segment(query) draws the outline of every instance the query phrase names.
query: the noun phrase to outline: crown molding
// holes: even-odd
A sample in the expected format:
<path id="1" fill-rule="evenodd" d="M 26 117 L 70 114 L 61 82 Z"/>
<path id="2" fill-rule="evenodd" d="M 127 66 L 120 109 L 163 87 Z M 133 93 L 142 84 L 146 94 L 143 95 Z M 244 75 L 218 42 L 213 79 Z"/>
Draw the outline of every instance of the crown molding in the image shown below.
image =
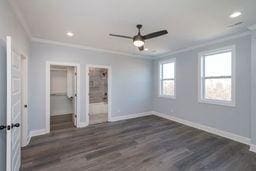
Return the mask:
<path id="1" fill-rule="evenodd" d="M 174 51 L 171 51 L 166 53 L 162 55 L 156 56 L 155 59 L 165 58 L 166 57 L 177 54 L 184 52 L 190 51 L 193 50 L 204 47 L 218 43 L 221 43 L 226 41 L 235 39 L 246 36 L 251 35 L 251 31 L 248 31 L 241 33 L 226 37 L 215 40 L 210 41 L 206 43 L 200 44 L 193 46 L 192 46 L 182 49 Z"/>
<path id="2" fill-rule="evenodd" d="M 33 37 L 31 39 L 32 42 L 35 42 L 49 44 L 55 45 L 62 46 L 70 47 L 80 49 L 93 51 L 100 52 L 108 53 L 117 55 L 121 55 L 130 57 L 146 59 L 151 59 L 152 61 L 152 56 L 147 55 L 147 56 L 140 55 L 129 53 L 128 53 L 117 51 L 110 50 L 98 48 L 87 46 L 75 44 L 67 43 L 56 41 L 44 39 Z"/>
<path id="3" fill-rule="evenodd" d="M 18 20 L 22 26 L 26 33 L 29 39 L 33 38 L 32 37 L 32 35 L 28 25 L 21 12 L 19 7 L 18 6 L 16 2 L 13 1 L 15 0 L 8 0 L 8 1 L 16 16 Z"/>

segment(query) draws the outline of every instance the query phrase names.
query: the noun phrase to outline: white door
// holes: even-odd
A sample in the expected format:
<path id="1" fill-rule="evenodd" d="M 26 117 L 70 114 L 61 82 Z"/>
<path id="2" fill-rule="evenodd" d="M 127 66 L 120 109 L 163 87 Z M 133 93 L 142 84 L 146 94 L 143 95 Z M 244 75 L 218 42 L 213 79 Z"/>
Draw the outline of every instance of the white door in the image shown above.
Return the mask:
<path id="1" fill-rule="evenodd" d="M 12 48 L 12 46 L 11 37 L 7 37 L 7 114 L 6 118 L 7 124 L 6 122 L 7 127 L 6 148 L 6 170 L 9 171 L 17 171 L 20 169 L 21 161 L 21 132 L 20 128 L 21 116 L 21 57 L 14 52 Z"/>
<path id="2" fill-rule="evenodd" d="M 74 86 L 74 90 L 73 88 L 74 92 L 73 104 L 74 106 L 74 111 L 73 118 L 74 124 L 77 128 L 77 69 L 78 68 L 74 67 L 74 81 L 73 79 L 74 83 L 73 82 Z"/>

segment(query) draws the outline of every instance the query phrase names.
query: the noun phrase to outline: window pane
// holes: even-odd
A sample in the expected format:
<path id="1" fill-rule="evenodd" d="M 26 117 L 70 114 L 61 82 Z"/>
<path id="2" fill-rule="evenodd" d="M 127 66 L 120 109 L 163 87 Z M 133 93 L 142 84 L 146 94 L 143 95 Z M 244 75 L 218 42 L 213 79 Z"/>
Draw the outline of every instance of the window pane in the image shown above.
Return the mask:
<path id="1" fill-rule="evenodd" d="M 162 65 L 163 69 L 163 79 L 171 79 L 172 78 L 173 80 L 174 76 L 174 63 L 173 62 L 171 63 L 166 63 Z"/>
<path id="2" fill-rule="evenodd" d="M 163 80 L 162 83 L 162 95 L 174 96 L 174 80 Z"/>
<path id="3" fill-rule="evenodd" d="M 230 101 L 231 101 L 231 78 L 227 78 L 223 79 L 206 79 L 205 82 L 205 99 L 219 100 Z"/>
<path id="4" fill-rule="evenodd" d="M 211 76 L 231 76 L 231 69 L 232 65 L 231 60 L 232 52 L 227 52 L 223 53 L 206 56 L 205 57 L 205 75 L 206 77 Z"/>

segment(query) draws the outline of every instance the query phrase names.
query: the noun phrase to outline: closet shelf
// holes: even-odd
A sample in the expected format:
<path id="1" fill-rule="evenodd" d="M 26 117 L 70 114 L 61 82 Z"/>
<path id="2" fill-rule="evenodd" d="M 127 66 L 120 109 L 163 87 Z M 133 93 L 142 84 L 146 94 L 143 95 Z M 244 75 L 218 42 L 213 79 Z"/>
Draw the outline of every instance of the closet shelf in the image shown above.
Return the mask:
<path id="1" fill-rule="evenodd" d="M 54 93 L 56 92 L 51 92 L 50 95 L 53 96 L 67 96 L 67 93 L 65 92 L 58 92 Z"/>

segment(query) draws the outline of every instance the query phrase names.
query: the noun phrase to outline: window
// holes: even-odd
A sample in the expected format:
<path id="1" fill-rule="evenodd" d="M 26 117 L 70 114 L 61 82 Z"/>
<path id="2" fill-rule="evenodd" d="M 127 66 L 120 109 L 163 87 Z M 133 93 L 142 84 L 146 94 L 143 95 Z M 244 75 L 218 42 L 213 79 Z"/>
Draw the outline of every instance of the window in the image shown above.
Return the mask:
<path id="1" fill-rule="evenodd" d="M 199 54 L 200 68 L 200 78 L 199 89 L 200 97 L 199 102 L 206 102 L 214 104 L 233 106 L 235 105 L 235 95 L 234 69 L 235 52 L 235 48 L 236 47 L 232 46 L 221 49 L 208 52 L 204 52 Z"/>
<path id="2" fill-rule="evenodd" d="M 160 81 L 159 85 L 160 89 L 159 92 L 159 96 L 162 97 L 175 98 L 175 63 L 175 59 L 170 59 L 172 60 L 164 61 L 163 61 L 159 63 L 160 75 Z"/>

